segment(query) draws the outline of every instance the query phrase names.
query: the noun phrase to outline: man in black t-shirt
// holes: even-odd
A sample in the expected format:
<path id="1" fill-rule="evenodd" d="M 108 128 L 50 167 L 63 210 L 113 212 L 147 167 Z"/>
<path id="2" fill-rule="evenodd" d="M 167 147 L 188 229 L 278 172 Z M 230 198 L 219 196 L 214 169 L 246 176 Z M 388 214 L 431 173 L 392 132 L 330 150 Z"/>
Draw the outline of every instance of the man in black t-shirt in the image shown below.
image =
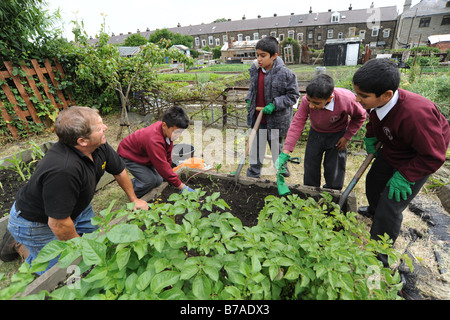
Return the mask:
<path id="1" fill-rule="evenodd" d="M 118 183 L 128 196 L 129 200 L 135 204 L 135 209 L 143 209 L 148 210 L 148 204 L 143 200 L 137 198 L 133 190 L 131 181 L 125 169 L 125 165 L 119 156 L 107 142 L 104 133 L 107 128 L 97 110 L 86 107 L 74 107 L 62 110 L 55 123 L 55 131 L 59 140 L 38 164 L 34 173 L 26 185 L 19 190 L 9 218 L 8 229 L 16 241 L 24 245 L 30 252 L 26 260 L 30 265 L 44 245 L 55 239 L 68 240 L 80 236 L 84 233 L 92 232 L 97 228 L 89 222 L 94 215 L 90 202 L 94 195 L 97 184 L 105 171 L 113 175 Z M 58 261 L 56 259 L 49 264 L 48 269 Z"/>

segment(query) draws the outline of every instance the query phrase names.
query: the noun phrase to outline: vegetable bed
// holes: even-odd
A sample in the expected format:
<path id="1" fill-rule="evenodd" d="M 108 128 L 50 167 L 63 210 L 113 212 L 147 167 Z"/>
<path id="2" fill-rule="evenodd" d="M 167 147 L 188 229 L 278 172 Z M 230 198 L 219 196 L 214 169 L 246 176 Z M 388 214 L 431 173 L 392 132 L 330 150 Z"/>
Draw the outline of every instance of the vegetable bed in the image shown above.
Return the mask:
<path id="1" fill-rule="evenodd" d="M 34 281 L 33 272 L 41 270 L 51 258 L 60 255 L 59 267 L 74 272 L 67 285 L 42 291 L 27 290 L 31 295 L 26 298 L 46 299 L 236 299 L 396 299 L 401 283 L 399 274 L 383 267 L 376 257 L 377 252 L 387 253 L 393 263 L 401 257 L 383 241 L 372 241 L 362 225 L 355 219 L 355 213 L 342 213 L 333 201 L 333 196 L 323 192 L 304 198 L 297 194 L 281 197 L 274 195 L 274 184 L 243 180 L 234 190 L 234 178 L 224 179 L 223 185 L 215 175 L 192 177 L 189 186 L 203 186 L 192 193 L 164 192 L 151 203 L 149 211 L 131 211 L 127 207 L 111 213 L 112 205 L 93 220 L 100 227 L 97 232 L 65 242 L 55 241 L 44 247 L 30 270 L 23 267 L 7 291 L 0 292 L 0 297 L 11 298 L 24 289 L 24 283 Z"/>

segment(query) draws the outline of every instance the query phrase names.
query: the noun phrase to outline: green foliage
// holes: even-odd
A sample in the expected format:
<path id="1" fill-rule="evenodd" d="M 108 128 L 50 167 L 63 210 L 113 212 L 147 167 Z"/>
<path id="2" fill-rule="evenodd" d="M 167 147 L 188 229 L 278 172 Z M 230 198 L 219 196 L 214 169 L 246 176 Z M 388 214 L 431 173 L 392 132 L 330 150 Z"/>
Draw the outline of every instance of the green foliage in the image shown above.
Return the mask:
<path id="1" fill-rule="evenodd" d="M 288 37 L 283 41 L 281 42 L 281 46 L 283 49 L 288 46 L 292 46 L 293 50 L 294 59 L 294 63 L 298 63 L 300 56 L 300 50 L 301 48 L 299 42 L 292 38 Z M 284 55 L 284 50 L 282 52 Z"/>
<path id="2" fill-rule="evenodd" d="M 450 119 L 450 76 L 447 74 L 425 75 L 425 74 L 420 75 L 418 70 L 411 70 L 410 75 L 407 82 L 406 80 L 402 81 L 402 88 L 416 93 L 434 102 L 437 106 L 443 115 L 448 119 Z M 410 76 L 414 74 L 414 77 Z"/>
<path id="3" fill-rule="evenodd" d="M 169 40 L 172 44 L 177 45 L 184 45 L 187 47 L 191 48 L 193 45 L 194 40 L 192 36 L 186 35 L 182 35 L 179 33 L 174 33 L 165 28 L 163 29 L 157 30 L 150 35 L 149 38 L 149 42 L 157 44 L 161 42 L 161 40 Z"/>
<path id="4" fill-rule="evenodd" d="M 332 203 L 330 194 L 323 194 L 324 198 L 317 202 L 310 198 L 305 200 L 295 195 L 280 198 L 272 196 L 266 197 L 266 205 L 260 214 L 258 224 L 253 227 L 244 227 L 240 220 L 227 211 L 228 206 L 217 193 L 205 197 L 205 193 L 199 189 L 192 193 L 174 194 L 169 198 L 170 203 L 151 204 L 150 211 L 131 211 L 124 209 L 111 213 L 111 206 L 92 221 L 100 226 L 98 231 L 65 242 L 53 241 L 44 248 L 30 268 L 21 267 L 21 272 L 15 275 L 10 287 L 0 291 L 0 298 L 7 299 L 24 289 L 24 284 L 32 280 L 30 273 L 44 269 L 49 260 L 60 255 L 60 267 L 67 268 L 77 257 L 82 259 L 78 267 L 78 275 L 88 270 L 87 275 L 77 282 L 72 282 L 51 292 L 43 292 L 26 298 L 36 299 L 195 299 L 398 299 L 397 292 L 402 285 L 399 274 L 383 267 L 376 258 L 375 253 L 387 254 L 391 263 L 400 256 L 391 249 L 387 237 L 379 241 L 368 240 L 369 235 L 357 221 L 354 213 L 342 214 L 337 205 Z M 114 218 L 128 217 L 128 222 L 114 225 L 109 224 Z M 210 212 L 208 216 L 202 216 L 202 212 Z"/>
<path id="5" fill-rule="evenodd" d="M 148 43 L 148 39 L 143 36 L 139 34 L 132 34 L 126 38 L 123 45 L 126 46 L 135 47 L 147 44 Z"/>
<path id="6" fill-rule="evenodd" d="M 65 42 L 59 38 L 61 31 L 54 27 L 55 22 L 59 20 L 59 12 L 50 14 L 46 9 L 47 4 L 45 0 L 23 0 L 19 1 L 11 0 L 2 0 L 0 3 L 0 19 L 1 23 L 0 34 L 0 60 L 18 62 L 22 60 L 27 60 L 31 58 L 44 58 L 51 57 L 53 49 L 60 43 Z"/>
<path id="7" fill-rule="evenodd" d="M 0 160 L 0 170 L 7 169 L 18 173 L 22 181 L 27 181 L 31 176 L 34 170 L 34 164 L 38 161 L 44 157 L 44 153 L 38 145 L 34 141 L 30 141 L 26 142 L 31 146 L 31 160 L 27 162 L 22 161 L 22 154 L 24 151 L 15 154 L 9 159 Z M 7 161 L 13 165 L 5 166 L 2 165 Z"/>
<path id="8" fill-rule="evenodd" d="M 98 41 L 95 45 L 90 43 L 82 24 L 75 22 L 76 27 L 74 28 L 75 40 L 79 45 L 70 48 L 62 61 L 75 77 L 72 81 L 74 85 L 75 99 L 78 104 L 98 108 L 104 114 L 122 109 L 127 105 L 130 92 L 146 93 L 152 91 L 156 77 L 155 65 L 165 62 L 166 58 L 190 64 L 191 60 L 176 49 L 170 49 L 170 42 L 163 40 L 159 44 L 149 43 L 141 46 L 141 51 L 136 55 L 129 58 L 120 56 L 116 46 L 108 43 L 109 37 L 104 31 L 103 23 Z"/>

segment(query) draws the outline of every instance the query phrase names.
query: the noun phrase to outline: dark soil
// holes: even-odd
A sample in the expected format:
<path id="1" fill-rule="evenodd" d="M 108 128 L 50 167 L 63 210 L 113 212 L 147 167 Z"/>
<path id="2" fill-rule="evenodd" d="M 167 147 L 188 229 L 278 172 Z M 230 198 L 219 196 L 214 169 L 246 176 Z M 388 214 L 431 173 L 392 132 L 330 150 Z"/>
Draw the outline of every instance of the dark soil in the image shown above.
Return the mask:
<path id="1" fill-rule="evenodd" d="M 19 174 L 10 170 L 4 169 L 0 171 L 0 189 L 1 193 L 0 202 L 0 218 L 9 213 L 12 206 L 15 200 L 15 196 L 17 192 L 25 183 L 21 178 Z"/>
<path id="2" fill-rule="evenodd" d="M 239 184 L 235 186 L 235 182 L 211 177 L 207 177 L 195 176 L 190 179 L 188 185 L 194 189 L 200 188 L 204 191 L 207 191 L 205 197 L 215 192 L 220 192 L 220 198 L 224 200 L 231 208 L 226 211 L 228 211 L 241 220 L 243 225 L 246 226 L 251 227 L 256 225 L 259 213 L 263 208 L 265 204 L 265 198 L 270 195 L 278 196 L 278 191 L 276 187 L 272 186 L 266 188 L 254 185 L 247 185 Z M 160 196 L 158 196 L 162 201 L 166 201 L 171 194 L 179 191 L 170 185 L 164 189 Z M 299 196 L 303 198 L 307 198 L 305 194 L 298 192 Z"/>

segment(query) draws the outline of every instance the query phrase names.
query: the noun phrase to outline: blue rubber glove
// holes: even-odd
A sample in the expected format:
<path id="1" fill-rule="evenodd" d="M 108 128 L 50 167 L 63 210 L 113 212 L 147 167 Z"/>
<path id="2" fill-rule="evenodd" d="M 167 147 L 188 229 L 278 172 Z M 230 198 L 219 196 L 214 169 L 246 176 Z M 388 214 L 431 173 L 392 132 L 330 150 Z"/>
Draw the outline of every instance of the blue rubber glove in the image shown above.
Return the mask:
<path id="1" fill-rule="evenodd" d="M 269 114 L 273 113 L 274 109 L 275 111 L 275 106 L 271 103 L 267 105 L 262 109 L 264 110 L 262 110 L 264 114 Z"/>
<path id="2" fill-rule="evenodd" d="M 179 193 L 181 194 L 184 190 L 188 190 L 188 192 L 194 192 L 194 190 L 188 186 L 186 185 L 185 184 L 181 191 Z"/>
<path id="3" fill-rule="evenodd" d="M 395 200 L 396 202 L 400 202 L 400 196 L 401 196 L 403 200 L 407 200 L 407 197 L 412 194 L 411 185 L 414 185 L 414 182 L 410 182 L 399 173 L 401 172 L 396 171 L 393 176 L 388 182 L 387 185 L 390 189 L 389 190 L 388 199 L 392 199 L 394 195 L 395 196 Z"/>

